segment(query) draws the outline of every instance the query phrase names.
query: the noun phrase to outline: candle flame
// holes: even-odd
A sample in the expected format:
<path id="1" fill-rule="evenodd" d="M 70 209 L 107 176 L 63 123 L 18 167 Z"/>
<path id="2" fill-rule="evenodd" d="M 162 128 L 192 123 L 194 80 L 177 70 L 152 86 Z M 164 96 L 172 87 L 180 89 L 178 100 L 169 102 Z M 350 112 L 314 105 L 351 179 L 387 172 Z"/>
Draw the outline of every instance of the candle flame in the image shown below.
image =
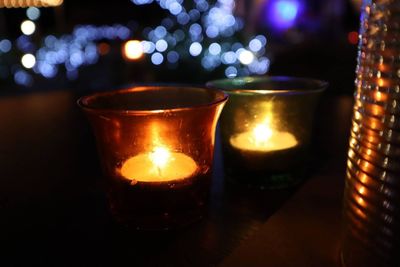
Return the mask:
<path id="1" fill-rule="evenodd" d="M 149 155 L 150 159 L 154 164 L 159 169 L 165 166 L 167 163 L 170 157 L 170 153 L 169 150 L 163 147 L 156 147 Z"/>
<path id="2" fill-rule="evenodd" d="M 252 131 L 252 138 L 254 143 L 260 145 L 264 144 L 269 141 L 274 133 L 273 132 L 271 125 L 271 119 L 268 115 L 264 120 L 263 122 L 256 124 Z"/>
<path id="3" fill-rule="evenodd" d="M 259 124 L 256 125 L 253 130 L 253 137 L 256 144 L 261 144 L 266 142 L 272 137 L 273 133 L 273 131 L 270 126 L 269 120 L 266 120 L 265 123 Z"/>

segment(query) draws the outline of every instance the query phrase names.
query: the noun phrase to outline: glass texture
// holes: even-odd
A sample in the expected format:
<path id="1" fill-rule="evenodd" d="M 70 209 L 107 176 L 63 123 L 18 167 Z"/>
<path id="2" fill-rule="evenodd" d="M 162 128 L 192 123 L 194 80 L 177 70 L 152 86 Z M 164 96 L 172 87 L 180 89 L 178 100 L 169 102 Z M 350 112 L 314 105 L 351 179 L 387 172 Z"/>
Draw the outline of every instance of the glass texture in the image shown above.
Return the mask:
<path id="1" fill-rule="evenodd" d="M 218 88 L 226 91 L 229 95 L 230 99 L 221 116 L 221 130 L 224 155 L 224 165 L 227 177 L 232 181 L 263 188 L 278 188 L 290 186 L 300 182 L 305 169 L 309 145 L 311 140 L 312 124 L 317 101 L 327 84 L 321 81 L 300 78 L 282 77 L 245 77 L 239 78 L 213 81 L 208 83 L 209 87 Z"/>
<path id="2" fill-rule="evenodd" d="M 342 261 L 345 266 L 349 267 L 380 266 L 378 267 L 400 266 L 400 122 L 400 70 L 400 1 L 394 0 L 369 0 L 364 2 L 361 18 L 361 24 L 359 50 L 356 84 L 355 101 L 347 166 L 347 176 L 344 197 L 344 222 L 342 246 Z"/>
<path id="3" fill-rule="evenodd" d="M 96 94 L 82 98 L 77 102 L 85 111 L 92 125 L 96 139 L 101 162 L 107 183 L 106 187 L 110 208 L 116 219 L 122 223 L 138 229 L 167 229 L 179 227 L 190 223 L 202 217 L 207 203 L 211 177 L 216 123 L 227 97 L 222 91 L 200 88 L 178 87 L 171 86 L 163 87 L 146 86 Z"/>

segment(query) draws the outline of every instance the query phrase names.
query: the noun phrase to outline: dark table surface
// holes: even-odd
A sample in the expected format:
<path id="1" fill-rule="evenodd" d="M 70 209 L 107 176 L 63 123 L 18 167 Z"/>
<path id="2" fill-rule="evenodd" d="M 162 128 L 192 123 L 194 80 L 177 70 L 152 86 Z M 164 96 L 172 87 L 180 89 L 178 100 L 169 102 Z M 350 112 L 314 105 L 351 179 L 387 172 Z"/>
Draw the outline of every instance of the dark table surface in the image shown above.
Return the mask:
<path id="1" fill-rule="evenodd" d="M 105 198 L 101 188 L 101 175 L 93 137 L 86 119 L 75 103 L 77 96 L 67 90 L 0 98 L 0 240 L 3 247 L 0 251 L 0 266 L 219 266 L 338 266 L 341 211 L 341 196 L 343 188 L 347 141 L 349 130 L 352 102 L 351 96 L 325 97 L 321 103 L 317 117 L 313 144 L 315 156 L 309 177 L 303 184 L 295 188 L 271 191 L 250 189 L 226 184 L 223 177 L 220 149 L 217 141 L 215 160 L 215 170 L 208 217 L 184 229 L 172 232 L 129 232 L 114 223 L 107 209 Z"/>

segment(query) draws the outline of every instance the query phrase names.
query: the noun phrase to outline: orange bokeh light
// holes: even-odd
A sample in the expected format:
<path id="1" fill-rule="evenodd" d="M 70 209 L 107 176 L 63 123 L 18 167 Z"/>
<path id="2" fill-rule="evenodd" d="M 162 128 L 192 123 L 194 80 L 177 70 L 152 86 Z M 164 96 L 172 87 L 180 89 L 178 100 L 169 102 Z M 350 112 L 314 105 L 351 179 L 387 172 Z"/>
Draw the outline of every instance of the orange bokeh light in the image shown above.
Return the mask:
<path id="1" fill-rule="evenodd" d="M 131 40 L 124 43 L 122 51 L 123 53 L 124 58 L 128 60 L 136 60 L 140 59 L 143 55 L 144 54 L 142 45 L 140 41 L 136 40 Z"/>
<path id="2" fill-rule="evenodd" d="M 97 48 L 98 48 L 98 51 L 100 55 L 105 55 L 109 53 L 110 51 L 110 45 L 106 43 L 102 42 L 104 43 L 100 43 Z"/>
<path id="3" fill-rule="evenodd" d="M 358 37 L 358 32 L 354 31 L 350 32 L 348 34 L 348 39 L 349 43 L 354 45 L 358 44 L 359 36 Z"/>

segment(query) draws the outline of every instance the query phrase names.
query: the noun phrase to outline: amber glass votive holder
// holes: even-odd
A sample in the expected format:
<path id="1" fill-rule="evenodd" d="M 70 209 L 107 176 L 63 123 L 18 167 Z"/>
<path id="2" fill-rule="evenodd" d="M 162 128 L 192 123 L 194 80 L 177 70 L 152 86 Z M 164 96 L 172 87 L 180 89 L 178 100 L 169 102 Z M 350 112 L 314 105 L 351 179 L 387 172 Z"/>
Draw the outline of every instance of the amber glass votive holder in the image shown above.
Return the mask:
<path id="1" fill-rule="evenodd" d="M 189 224 L 201 218 L 205 213 L 210 187 L 216 124 L 222 109 L 228 97 L 224 92 L 205 88 L 164 86 L 144 86 L 116 91 L 95 94 L 81 98 L 78 103 L 86 113 L 93 128 L 103 169 L 106 179 L 106 188 L 110 209 L 117 221 L 133 229 L 156 230 L 176 228 Z"/>
<path id="2" fill-rule="evenodd" d="M 239 78 L 218 80 L 209 82 L 208 87 L 222 89 L 229 95 L 230 99 L 222 114 L 220 123 L 224 162 L 225 174 L 229 180 L 243 184 L 264 188 L 282 188 L 299 183 L 304 173 L 312 129 L 312 125 L 317 101 L 328 84 L 324 82 L 310 79 L 287 77 L 245 77 Z"/>

